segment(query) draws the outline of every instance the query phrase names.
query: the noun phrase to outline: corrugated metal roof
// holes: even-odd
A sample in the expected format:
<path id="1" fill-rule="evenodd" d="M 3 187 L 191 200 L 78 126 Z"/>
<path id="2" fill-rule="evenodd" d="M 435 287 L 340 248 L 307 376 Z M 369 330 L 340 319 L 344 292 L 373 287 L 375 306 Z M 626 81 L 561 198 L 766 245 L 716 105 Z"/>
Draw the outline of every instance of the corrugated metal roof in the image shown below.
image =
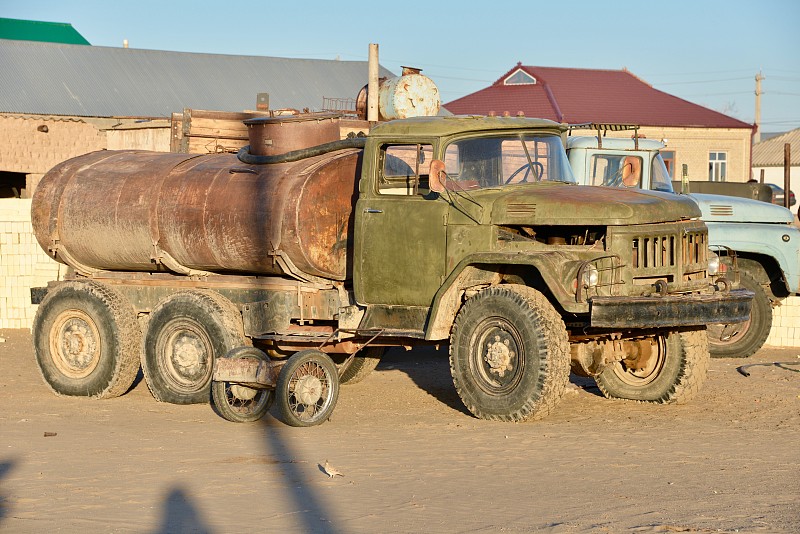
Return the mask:
<path id="1" fill-rule="evenodd" d="M 257 93 L 270 93 L 270 108 L 320 109 L 324 98 L 355 98 L 367 81 L 368 66 L 365 62 L 206 54 L 0 40 L 0 112 L 105 117 L 114 116 L 167 117 L 186 108 L 232 111 L 255 109 Z M 391 72 L 381 66 L 380 76 L 394 76 Z"/>
<path id="2" fill-rule="evenodd" d="M 90 44 L 70 23 L 62 23 L 0 18 L 0 39 L 4 39 L 47 42 L 69 44 L 86 45 Z"/>
<path id="3" fill-rule="evenodd" d="M 619 122 L 649 126 L 752 128 L 752 125 L 655 89 L 628 71 L 525 66 L 519 63 L 489 87 L 446 104 L 448 110 L 457 114 L 486 114 L 492 111 L 499 113 L 509 111 L 512 115 L 522 111 L 526 116 L 547 118 L 561 122 L 575 123 L 594 122 Z M 521 85 L 505 85 L 504 80 L 520 70 L 536 79 L 536 83 Z"/>
<path id="4" fill-rule="evenodd" d="M 798 128 L 777 136 L 753 145 L 752 154 L 752 166 L 757 167 L 784 166 L 784 147 L 786 143 L 790 143 L 791 161 L 791 166 L 800 166 L 800 128 Z"/>

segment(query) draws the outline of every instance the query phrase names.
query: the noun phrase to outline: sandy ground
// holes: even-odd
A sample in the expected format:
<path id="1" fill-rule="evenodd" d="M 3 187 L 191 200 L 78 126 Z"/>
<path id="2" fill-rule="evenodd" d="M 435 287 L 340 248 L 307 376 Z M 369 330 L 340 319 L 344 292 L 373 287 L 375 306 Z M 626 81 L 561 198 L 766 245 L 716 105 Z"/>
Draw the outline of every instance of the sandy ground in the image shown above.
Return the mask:
<path id="1" fill-rule="evenodd" d="M 763 349 L 747 361 L 714 360 L 702 396 L 686 406 L 660 406 L 605 400 L 588 380 L 576 378 L 555 413 L 539 423 L 509 424 L 480 421 L 466 413 L 453 388 L 446 353 L 429 350 L 393 351 L 363 383 L 344 387 L 332 420 L 316 428 L 289 428 L 270 416 L 255 424 L 232 424 L 217 416 L 209 405 L 179 406 L 157 403 L 140 380 L 128 394 L 108 401 L 55 397 L 45 386 L 36 370 L 28 331 L 0 331 L 0 458 L 0 532 L 124 532 L 147 533 L 198 532 L 328 532 L 332 533 L 421 532 L 799 532 L 800 524 L 800 374 L 773 362 L 800 362 L 800 349 Z M 327 461 L 345 476 L 330 478 L 320 468 Z M 737 373 L 736 366 L 747 363 L 767 364 L 749 368 L 749 378 Z"/>

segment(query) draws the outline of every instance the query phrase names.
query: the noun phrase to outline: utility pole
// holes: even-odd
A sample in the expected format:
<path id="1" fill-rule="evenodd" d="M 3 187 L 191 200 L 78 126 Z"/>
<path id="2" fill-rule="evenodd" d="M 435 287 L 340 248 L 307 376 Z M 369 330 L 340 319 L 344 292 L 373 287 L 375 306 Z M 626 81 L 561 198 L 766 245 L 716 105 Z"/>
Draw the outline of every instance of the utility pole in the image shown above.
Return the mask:
<path id="1" fill-rule="evenodd" d="M 761 128 L 760 124 L 761 114 L 761 97 L 762 93 L 761 88 L 761 81 L 765 79 L 760 70 L 755 77 L 756 84 L 755 93 L 755 122 L 756 130 L 754 134 L 753 142 L 756 143 L 760 142 L 761 138 Z"/>

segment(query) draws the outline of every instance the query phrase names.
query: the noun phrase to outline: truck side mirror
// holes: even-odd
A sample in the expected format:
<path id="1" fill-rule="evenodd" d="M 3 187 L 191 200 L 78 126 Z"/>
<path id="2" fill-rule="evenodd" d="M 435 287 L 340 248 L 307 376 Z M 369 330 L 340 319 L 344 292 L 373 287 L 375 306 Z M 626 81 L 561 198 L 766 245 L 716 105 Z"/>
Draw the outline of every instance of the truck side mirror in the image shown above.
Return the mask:
<path id="1" fill-rule="evenodd" d="M 443 192 L 446 189 L 444 184 L 446 180 L 445 163 L 441 160 L 435 159 L 431 161 L 429 175 L 429 184 L 430 190 L 439 193 Z"/>

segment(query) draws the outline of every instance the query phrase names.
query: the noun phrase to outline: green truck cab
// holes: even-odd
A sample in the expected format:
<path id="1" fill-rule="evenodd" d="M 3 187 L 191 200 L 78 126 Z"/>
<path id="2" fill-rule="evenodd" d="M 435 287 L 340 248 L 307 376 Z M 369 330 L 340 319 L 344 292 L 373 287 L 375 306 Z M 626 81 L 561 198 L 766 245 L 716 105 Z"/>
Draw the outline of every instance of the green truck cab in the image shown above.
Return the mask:
<path id="1" fill-rule="evenodd" d="M 365 308 L 362 328 L 382 328 L 394 335 L 436 341 L 450 339 L 451 365 L 456 386 L 467 407 L 479 417 L 520 420 L 546 413 L 552 403 L 543 392 L 563 390 L 568 358 L 577 373 L 594 376 L 607 396 L 664 402 L 682 400 L 692 395 L 705 371 L 707 352 L 702 330 L 711 317 L 747 316 L 752 295 L 745 292 L 718 293 L 708 272 L 707 232 L 696 206 L 689 200 L 654 192 L 632 191 L 598 194 L 596 189 L 576 185 L 562 146 L 563 127 L 545 120 L 491 117 L 413 118 L 374 127 L 368 138 L 356 212 L 354 291 L 356 301 Z"/>
<path id="2" fill-rule="evenodd" d="M 565 126 L 545 120 L 501 117 L 422 117 L 377 124 L 366 137 L 334 142 L 278 156 L 251 156 L 248 146 L 238 155 L 159 155 L 130 152 L 84 156 L 55 168 L 43 181 L 41 197 L 33 201 L 34 227 L 44 250 L 75 269 L 69 282 L 52 284 L 33 325 L 37 355 L 45 380 L 56 393 L 114 396 L 131 384 L 132 352 L 141 353 L 146 381 L 157 398 L 171 402 L 202 402 L 210 394 L 220 414 L 233 421 L 257 420 L 276 400 L 282 418 L 291 425 L 308 426 L 326 421 L 335 405 L 340 383 L 357 382 L 373 369 L 385 347 L 449 344 L 451 370 L 456 390 L 470 412 L 485 420 L 522 421 L 544 417 L 558 404 L 572 372 L 593 377 L 606 397 L 661 403 L 688 401 L 700 390 L 710 357 L 705 330 L 710 319 L 734 323 L 748 318 L 753 292 L 730 289 L 709 259 L 707 231 L 694 202 L 670 194 L 637 190 L 603 192 L 576 184 L 564 151 Z M 99 205 L 78 188 L 76 174 L 86 183 L 100 176 L 108 188 L 102 198 L 137 199 L 125 212 L 111 204 L 108 218 L 90 212 Z M 94 233 L 113 234 L 126 248 L 122 258 L 86 237 L 92 221 L 101 221 Z M 146 201 L 145 188 L 159 190 L 161 198 Z M 83 371 L 95 359 L 98 373 Z M 97 313 L 104 305 L 116 311 Z"/>

